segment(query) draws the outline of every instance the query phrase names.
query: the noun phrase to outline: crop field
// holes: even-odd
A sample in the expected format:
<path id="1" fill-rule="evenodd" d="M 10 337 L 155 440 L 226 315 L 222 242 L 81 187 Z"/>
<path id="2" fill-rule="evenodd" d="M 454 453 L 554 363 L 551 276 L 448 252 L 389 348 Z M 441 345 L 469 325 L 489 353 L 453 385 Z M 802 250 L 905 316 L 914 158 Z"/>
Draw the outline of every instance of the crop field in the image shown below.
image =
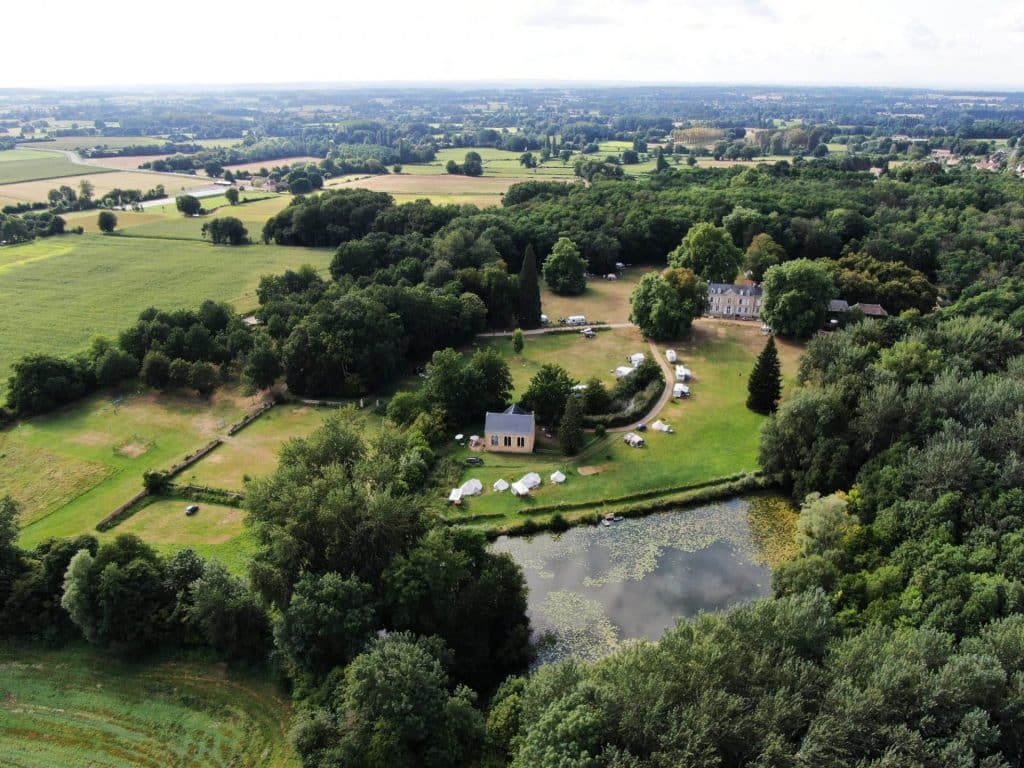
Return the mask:
<path id="1" fill-rule="evenodd" d="M 233 248 L 196 241 L 97 235 L 65 235 L 0 249 L 0 350 L 0 386 L 5 382 L 14 361 L 27 354 L 44 350 L 57 355 L 78 352 L 97 334 L 113 337 L 135 320 L 139 312 L 150 306 L 173 308 L 197 307 L 207 298 L 231 302 L 239 312 L 257 307 L 255 291 L 261 276 L 308 264 L 326 270 L 332 251 L 260 245 Z"/>
<path id="2" fill-rule="evenodd" d="M 85 648 L 50 651 L 17 647 L 0 648 L 0 764 L 25 768 L 56 768 L 64 766 L 111 768 L 127 765 L 208 768 L 247 767 L 296 768 L 301 764 L 286 738 L 291 712 L 288 700 L 261 677 L 228 672 L 222 666 L 183 662 L 125 663 Z"/>
<path id="3" fill-rule="evenodd" d="M 557 319 L 574 315 L 585 315 L 590 323 L 621 323 L 629 321 L 630 309 L 630 296 L 642 276 L 648 269 L 640 267 L 634 267 L 623 270 L 618 279 L 613 281 L 598 277 L 588 280 L 584 293 L 579 296 L 562 296 L 552 293 L 541 279 L 541 291 L 542 311 L 548 316 L 552 323 L 557 323 Z"/>
<path id="4" fill-rule="evenodd" d="M 94 169 L 73 163 L 62 154 L 44 151 L 15 149 L 15 150 L 0 151 L 0 184 L 4 185 L 73 176 L 79 176 L 95 173 L 104 173 L 106 170 Z M 4 194 L 1 187 L 0 195 Z M 41 199 L 45 201 L 45 194 Z"/>
<path id="5" fill-rule="evenodd" d="M 172 155 L 160 154 L 162 155 L 134 155 L 98 158 L 91 158 L 84 160 L 89 166 L 101 167 L 125 171 L 135 171 L 144 163 L 166 158 Z"/>
<path id="6" fill-rule="evenodd" d="M 568 459 L 557 453 L 557 445 L 549 442 L 550 451 L 529 455 L 488 453 L 473 454 L 466 448 L 458 456 L 481 455 L 487 464 L 483 467 L 466 469 L 461 480 L 477 477 L 484 484 L 484 495 L 467 501 L 464 510 L 450 515 L 502 514 L 486 521 L 487 526 L 523 519 L 518 510 L 559 502 L 595 502 L 632 493 L 704 481 L 740 472 L 757 470 L 758 433 L 765 418 L 746 409 L 746 379 L 764 342 L 756 324 L 698 319 L 689 340 L 672 343 L 681 361 L 694 371 L 691 399 L 670 402 L 658 416 L 673 426 L 676 434 L 646 432 L 647 447 L 635 449 L 625 445 L 617 432 L 590 444 L 580 456 Z M 585 379 L 597 365 L 590 354 L 577 355 L 564 346 L 559 334 L 527 338 L 523 356 L 531 355 L 531 364 L 558 362 L 575 378 Z M 545 483 L 526 500 L 490 490 L 498 477 L 512 482 L 531 470 L 540 473 Z M 799 346 L 780 343 L 780 354 L 788 386 L 795 377 Z M 518 393 L 522 391 L 522 365 L 511 352 L 511 345 L 503 340 L 496 345 L 508 359 Z M 547 477 L 558 468 L 569 477 L 564 485 L 553 485 Z M 621 358 L 625 350 L 650 352 L 638 343 L 619 347 L 615 352 Z M 577 349 L 593 351 L 598 348 L 581 345 L 599 343 L 601 335 L 589 342 L 579 338 Z M 621 364 L 611 354 L 605 367 Z"/>
<path id="7" fill-rule="evenodd" d="M 160 394 L 128 387 L 98 394 L 58 411 L 23 422 L 0 432 L 0 485 L 18 501 L 22 510 L 22 542 L 30 546 L 50 536 L 67 536 L 92 531 L 96 523 L 140 490 L 145 470 L 166 467 L 220 435 L 254 405 L 251 399 L 234 390 L 221 390 L 210 399 Z"/>
<path id="8" fill-rule="evenodd" d="M 21 202 L 35 202 L 46 201 L 48 191 L 65 183 L 77 191 L 78 185 L 83 178 L 87 178 L 94 186 L 96 198 L 100 198 L 112 189 L 138 189 L 144 192 L 162 183 L 167 192 L 171 196 L 209 185 L 209 181 L 205 178 L 153 173 L 141 171 L 107 171 L 89 166 L 69 164 L 76 174 L 65 182 L 62 177 L 45 180 L 27 181 L 14 183 L 0 184 L 0 205 Z"/>
<path id="9" fill-rule="evenodd" d="M 51 140 L 37 143 L 39 147 L 52 149 L 69 150 L 83 150 L 98 147 L 117 149 L 128 146 L 161 145 L 167 141 L 167 137 L 115 137 L 93 136 L 84 136 L 80 137 L 56 137 Z"/>

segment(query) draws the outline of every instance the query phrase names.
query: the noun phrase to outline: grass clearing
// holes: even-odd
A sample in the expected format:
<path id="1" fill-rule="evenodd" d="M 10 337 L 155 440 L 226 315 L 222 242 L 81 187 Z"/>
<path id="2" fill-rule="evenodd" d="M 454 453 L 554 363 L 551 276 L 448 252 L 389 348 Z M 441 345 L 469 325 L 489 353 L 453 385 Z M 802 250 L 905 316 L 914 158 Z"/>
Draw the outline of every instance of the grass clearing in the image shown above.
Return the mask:
<path id="1" fill-rule="evenodd" d="M 169 661 L 129 664 L 83 647 L 52 651 L 15 647 L 0 648 L 0 763 L 25 768 L 53 768 L 72 765 L 105 768 L 125 766 L 193 766 L 197 768 L 226 768 L 230 766 L 259 766 L 269 768 L 297 768 L 301 764 L 286 738 L 291 712 L 287 698 L 262 677 L 229 672 L 221 665 Z"/>
<path id="2" fill-rule="evenodd" d="M 254 192 L 241 193 L 246 197 L 261 198 L 231 206 L 225 197 L 221 195 L 201 199 L 203 206 L 212 212 L 200 217 L 186 217 L 177 211 L 174 203 L 147 208 L 144 215 L 152 218 L 134 223 L 130 220 L 126 226 L 121 227 L 119 214 L 119 232 L 126 237 L 162 238 L 172 240 L 184 239 L 202 241 L 202 226 L 213 219 L 231 216 L 240 219 L 248 230 L 250 238 L 259 243 L 263 227 L 267 220 L 288 205 L 292 198 L 288 195 L 275 195 L 271 193 Z M 297 252 L 301 249 L 290 249 Z"/>
<path id="3" fill-rule="evenodd" d="M 113 337 L 132 323 L 146 307 L 183 308 L 197 307 L 207 298 L 228 301 L 240 312 L 255 308 L 258 304 L 255 292 L 261 275 L 274 274 L 308 264 L 325 271 L 333 254 L 330 249 L 305 249 L 266 245 L 238 247 L 214 246 L 205 242 L 102 235 L 65 235 L 0 249 L 0 345 L 0 381 L 5 383 L 14 362 L 24 355 L 44 350 L 53 354 L 69 354 L 84 348 L 95 334 Z"/>
<path id="4" fill-rule="evenodd" d="M 43 458 L 34 462 L 0 461 L 0 486 L 12 494 L 22 507 L 21 545 L 30 547 L 51 536 L 61 537 L 94 531 L 96 523 L 140 490 L 145 470 L 166 467 L 220 435 L 252 406 L 252 400 L 233 390 L 221 390 L 209 400 L 156 393 L 127 387 L 95 395 L 48 415 L 21 422 L 0 433 L 0 453 L 18 457 L 37 453 Z M 47 481 L 38 476 L 40 460 L 47 464 Z M 48 482 L 46 493 L 36 492 Z"/>
<path id="5" fill-rule="evenodd" d="M 691 399 L 671 402 L 656 416 L 673 425 L 676 434 L 646 432 L 647 447 L 637 450 L 624 444 L 619 434 L 611 433 L 604 440 L 592 442 L 579 457 L 561 457 L 553 441 L 540 441 L 540 446 L 552 449 L 532 455 L 484 453 L 485 467 L 467 468 L 461 479 L 479 478 L 485 487 L 484 495 L 469 500 L 463 510 L 449 513 L 453 517 L 485 514 L 497 516 L 482 522 L 489 528 L 523 519 L 518 510 L 554 503 L 592 503 L 598 509 L 605 499 L 698 482 L 757 469 L 758 435 L 764 418 L 745 407 L 747 378 L 765 341 L 756 324 L 698 319 L 690 339 L 659 346 L 659 350 L 675 348 L 681 361 L 694 371 Z M 556 337 L 527 338 L 524 354 L 533 354 L 537 363 L 544 359 L 562 364 L 576 378 L 585 379 L 588 370 L 620 364 L 613 354 L 575 359 L 570 348 L 561 349 Z M 531 470 L 540 473 L 545 483 L 526 500 L 490 490 L 499 477 L 511 482 Z M 780 356 L 788 383 L 794 378 L 800 347 L 780 342 Z M 557 468 L 567 475 L 566 484 L 557 487 L 547 479 Z M 509 360 L 518 393 L 522 391 L 521 365 Z M 511 355 L 511 344 L 497 344 L 504 355 Z M 615 352 L 623 354 L 637 344 L 625 344 Z M 461 459 L 475 454 L 462 448 L 458 454 Z M 597 344 L 603 333 L 595 340 L 581 344 Z"/>
<path id="6" fill-rule="evenodd" d="M 110 536 L 127 533 L 135 534 L 161 552 L 170 553 L 189 546 L 205 559 L 217 559 L 236 574 L 245 574 L 250 560 L 256 549 L 256 540 L 244 524 L 248 512 L 241 508 L 199 501 L 199 511 L 191 516 L 185 515 L 184 510 L 193 501 L 182 498 L 159 498 L 146 505 L 106 534 Z"/>
<path id="7" fill-rule="evenodd" d="M 623 270 L 617 280 L 611 281 L 598 276 L 588 280 L 584 293 L 578 296 L 560 296 L 550 291 L 541 279 L 541 293 L 542 311 L 548 316 L 552 323 L 557 323 L 558 318 L 581 314 L 586 316 L 589 322 L 617 323 L 628 322 L 630 313 L 630 296 L 642 276 L 651 269 L 643 267 L 633 267 Z"/>
<path id="8" fill-rule="evenodd" d="M 102 136 L 78 136 L 76 137 L 56 137 L 51 140 L 31 144 L 27 146 L 38 146 L 45 149 L 76 150 L 82 150 L 96 148 L 118 149 L 130 146 L 141 146 L 162 145 L 169 140 L 165 137 L 115 136 L 110 137 Z"/>

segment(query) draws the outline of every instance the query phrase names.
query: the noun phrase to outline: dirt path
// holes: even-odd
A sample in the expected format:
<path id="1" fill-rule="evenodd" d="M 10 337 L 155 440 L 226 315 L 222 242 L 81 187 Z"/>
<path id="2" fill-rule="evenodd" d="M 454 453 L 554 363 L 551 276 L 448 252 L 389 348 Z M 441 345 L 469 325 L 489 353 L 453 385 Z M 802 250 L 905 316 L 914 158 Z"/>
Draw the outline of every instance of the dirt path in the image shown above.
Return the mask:
<path id="1" fill-rule="evenodd" d="M 523 331 L 524 336 L 540 335 L 545 333 L 564 332 L 574 330 L 573 326 L 567 326 L 557 325 L 547 327 Z M 632 323 L 626 322 L 621 323 L 601 324 L 589 326 L 596 330 L 626 328 L 634 327 Z M 515 331 L 500 331 L 498 332 L 486 332 L 477 334 L 477 338 L 511 337 Z"/>
<path id="2" fill-rule="evenodd" d="M 661 368 L 665 378 L 665 387 L 661 396 L 651 409 L 642 417 L 630 425 L 608 429 L 608 433 L 622 433 L 633 431 L 640 423 L 646 423 L 658 415 L 664 407 L 668 404 L 672 397 L 674 378 L 674 371 L 653 341 L 649 342 L 650 352 Z"/>

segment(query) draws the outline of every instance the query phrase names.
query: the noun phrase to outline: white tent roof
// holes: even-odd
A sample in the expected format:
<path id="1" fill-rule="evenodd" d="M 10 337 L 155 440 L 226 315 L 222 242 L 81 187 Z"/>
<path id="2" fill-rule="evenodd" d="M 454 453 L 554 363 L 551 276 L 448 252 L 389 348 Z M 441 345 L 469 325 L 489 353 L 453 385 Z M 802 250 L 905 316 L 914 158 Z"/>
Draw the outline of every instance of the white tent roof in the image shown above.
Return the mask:
<path id="1" fill-rule="evenodd" d="M 462 496 L 462 492 L 461 488 L 455 488 L 451 490 L 449 495 L 448 500 L 452 502 L 456 502 L 460 501 Z"/>
<path id="2" fill-rule="evenodd" d="M 685 366 L 680 364 L 675 366 L 675 374 L 677 379 L 683 379 L 687 378 L 692 377 L 692 372 Z"/>
<path id="3" fill-rule="evenodd" d="M 668 362 L 673 363 L 677 360 L 677 352 L 673 349 L 667 349 L 665 353 Z"/>
<path id="4" fill-rule="evenodd" d="M 463 496 L 472 496 L 480 494 L 483 490 L 483 486 L 480 480 L 472 477 L 471 479 L 466 481 L 461 487 L 461 492 Z"/>
<path id="5" fill-rule="evenodd" d="M 534 472 L 530 472 L 522 477 L 519 482 L 529 489 L 535 488 L 541 485 L 542 481 L 540 475 Z"/>
<path id="6" fill-rule="evenodd" d="M 632 365 L 636 366 L 644 362 L 646 358 L 644 353 L 633 353 L 629 358 L 632 364 Z"/>
<path id="7" fill-rule="evenodd" d="M 634 372 L 635 368 L 628 366 L 618 366 L 614 371 L 615 377 L 621 378 L 629 375 Z"/>
<path id="8" fill-rule="evenodd" d="M 566 476 L 560 471 L 556 470 L 550 477 L 551 481 L 555 483 L 562 483 L 566 481 Z"/>
<path id="9" fill-rule="evenodd" d="M 516 496 L 524 496 L 529 494 L 529 488 L 525 486 L 522 482 L 518 481 L 511 484 L 512 493 Z"/>
<path id="10" fill-rule="evenodd" d="M 493 485 L 493 489 L 498 492 L 502 492 L 509 489 L 509 483 L 503 479 L 498 479 Z"/>
<path id="11" fill-rule="evenodd" d="M 690 392 L 689 387 L 682 383 L 679 382 L 674 385 L 673 390 L 673 396 L 679 397 Z"/>
<path id="12" fill-rule="evenodd" d="M 668 432 L 671 428 L 667 423 L 659 419 L 653 423 L 651 428 L 656 431 Z"/>

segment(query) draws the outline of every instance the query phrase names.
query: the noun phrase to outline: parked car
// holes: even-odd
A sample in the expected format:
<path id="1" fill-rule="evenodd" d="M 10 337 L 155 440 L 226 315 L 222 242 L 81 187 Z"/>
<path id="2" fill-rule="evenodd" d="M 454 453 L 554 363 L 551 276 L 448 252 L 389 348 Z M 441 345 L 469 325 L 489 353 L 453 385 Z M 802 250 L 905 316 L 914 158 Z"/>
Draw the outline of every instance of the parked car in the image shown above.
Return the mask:
<path id="1" fill-rule="evenodd" d="M 484 459 L 477 457 L 469 457 L 465 459 L 465 464 L 468 466 L 484 466 Z"/>
<path id="2" fill-rule="evenodd" d="M 191 516 L 198 512 L 200 508 L 198 504 L 193 504 L 185 507 L 185 513 L 187 516 Z"/>
<path id="3" fill-rule="evenodd" d="M 584 329 L 580 332 L 584 337 L 589 339 L 595 337 L 596 333 L 593 329 L 588 327 Z"/>

